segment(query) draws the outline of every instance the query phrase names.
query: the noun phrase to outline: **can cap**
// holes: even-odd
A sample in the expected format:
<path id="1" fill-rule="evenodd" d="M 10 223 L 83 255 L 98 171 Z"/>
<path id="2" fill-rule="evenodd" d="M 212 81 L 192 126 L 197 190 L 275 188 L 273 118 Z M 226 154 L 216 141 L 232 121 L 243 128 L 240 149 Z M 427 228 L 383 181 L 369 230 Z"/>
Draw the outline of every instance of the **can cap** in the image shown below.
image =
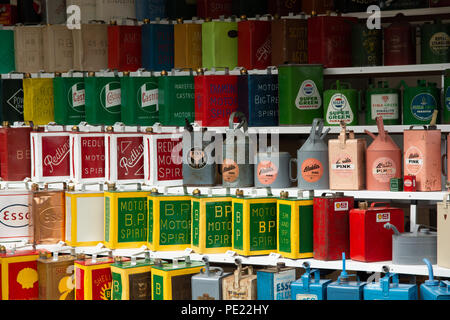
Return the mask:
<path id="1" fill-rule="evenodd" d="M 78 126 L 73 126 L 72 128 L 72 132 L 79 132 L 80 130 Z"/>
<path id="2" fill-rule="evenodd" d="M 168 76 L 168 72 L 166 70 L 162 70 L 161 72 L 161 76 Z"/>
<path id="3" fill-rule="evenodd" d="M 243 75 L 248 75 L 248 73 L 247 69 L 243 68 L 240 70 L 240 74 Z"/>
<path id="4" fill-rule="evenodd" d="M 77 254 L 76 257 L 77 260 L 81 260 L 83 261 L 87 259 L 85 258 L 87 258 L 85 254 L 81 253 L 82 254 Z"/>
<path id="5" fill-rule="evenodd" d="M 183 18 L 178 18 L 177 21 L 178 24 L 183 24 L 184 22 Z"/>
<path id="6" fill-rule="evenodd" d="M 236 192 L 236 196 L 240 197 L 244 197 L 244 191 L 239 189 L 237 189 Z"/>
<path id="7" fill-rule="evenodd" d="M 72 192 L 75 191 L 75 185 L 68 185 L 68 191 Z"/>
<path id="8" fill-rule="evenodd" d="M 287 191 L 281 191 L 280 194 L 280 198 L 284 199 L 288 199 L 289 197 L 289 192 Z"/>
<path id="9" fill-rule="evenodd" d="M 88 77 L 95 77 L 95 72 L 91 71 L 89 72 L 88 73 Z"/>
<path id="10" fill-rule="evenodd" d="M 198 196 L 201 195 L 201 191 L 199 189 L 195 189 L 193 192 L 193 196 L 194 195 Z"/>
<path id="11" fill-rule="evenodd" d="M 5 127 L 10 127 L 10 125 L 8 121 L 3 121 L 2 126 Z"/>
<path id="12" fill-rule="evenodd" d="M 359 209 L 363 210 L 367 210 L 368 208 L 368 202 L 366 201 L 362 201 L 364 202 L 359 202 L 358 207 Z"/>
<path id="13" fill-rule="evenodd" d="M 150 19 L 147 18 L 143 20 L 144 24 L 149 24 L 150 23 Z"/>
<path id="14" fill-rule="evenodd" d="M 62 75 L 62 73 L 60 72 L 55 72 L 55 77 L 61 77 Z"/>
<path id="15" fill-rule="evenodd" d="M 110 23 L 110 25 L 114 25 L 113 26 L 117 25 L 117 21 L 115 20 L 111 20 Z"/>
<path id="16" fill-rule="evenodd" d="M 31 187 L 31 190 L 34 191 L 39 191 L 39 185 L 37 183 L 33 183 Z"/>
<path id="17" fill-rule="evenodd" d="M 1 254 L 5 254 L 6 252 L 6 247 L 2 245 L 0 247 L 0 252 Z"/>
<path id="18" fill-rule="evenodd" d="M 152 127 L 148 127 L 147 129 L 146 127 L 146 133 L 153 133 L 154 131 Z"/>
<path id="19" fill-rule="evenodd" d="M 128 77 L 130 76 L 130 71 L 124 71 L 123 74 L 123 76 Z"/>
<path id="20" fill-rule="evenodd" d="M 107 183 L 108 191 L 115 191 L 116 189 L 116 184 L 114 183 Z"/>
<path id="21" fill-rule="evenodd" d="M 156 188 L 152 188 L 151 190 L 151 194 L 158 194 L 158 189 Z"/>
<path id="22" fill-rule="evenodd" d="M 207 17 L 206 19 L 205 17 L 205 22 L 211 22 L 212 20 L 212 18 L 211 17 Z"/>
<path id="23" fill-rule="evenodd" d="M 106 129 L 107 132 L 110 133 L 114 132 L 114 128 L 112 126 L 108 126 Z"/>

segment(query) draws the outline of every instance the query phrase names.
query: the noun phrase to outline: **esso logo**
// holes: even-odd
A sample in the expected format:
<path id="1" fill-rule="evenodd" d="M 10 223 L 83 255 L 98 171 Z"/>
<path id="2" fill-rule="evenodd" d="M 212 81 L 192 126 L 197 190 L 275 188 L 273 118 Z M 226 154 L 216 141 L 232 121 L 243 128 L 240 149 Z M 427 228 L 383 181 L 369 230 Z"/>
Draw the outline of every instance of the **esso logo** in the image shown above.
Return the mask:
<path id="1" fill-rule="evenodd" d="M 349 207 L 349 206 L 347 201 L 343 202 L 335 202 L 335 203 L 334 207 L 335 211 L 347 211 Z"/>
<path id="2" fill-rule="evenodd" d="M 57 224 L 61 222 L 62 221 L 62 217 L 55 212 L 56 211 L 54 207 L 53 207 L 43 210 L 40 214 L 39 220 L 43 228 L 55 229 L 57 228 Z"/>
<path id="3" fill-rule="evenodd" d="M 16 205 L 11 205 L 4 208 L 0 210 L 0 223 L 8 227 L 13 228 L 20 228 L 28 226 L 30 217 L 29 210 L 28 206 L 19 204 L 14 204 Z"/>

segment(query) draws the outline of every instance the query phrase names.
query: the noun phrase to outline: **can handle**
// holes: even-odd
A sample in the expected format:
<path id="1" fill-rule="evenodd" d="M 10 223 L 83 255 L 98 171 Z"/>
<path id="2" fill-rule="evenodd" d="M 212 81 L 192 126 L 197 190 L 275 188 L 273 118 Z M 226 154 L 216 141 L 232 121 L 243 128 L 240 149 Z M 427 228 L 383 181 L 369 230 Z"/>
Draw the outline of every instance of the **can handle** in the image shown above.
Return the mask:
<path id="1" fill-rule="evenodd" d="M 376 205 L 381 204 L 385 205 L 386 207 L 390 207 L 390 203 L 384 202 L 375 202 L 371 203 L 370 209 L 371 208 L 375 208 Z"/>
<path id="2" fill-rule="evenodd" d="M 376 119 L 377 127 L 378 127 L 378 131 L 379 135 L 383 141 L 386 141 L 386 132 L 384 128 L 384 124 L 382 116 L 378 116 Z"/>
<path id="3" fill-rule="evenodd" d="M 202 274 L 206 274 L 209 277 L 210 274 L 214 272 L 216 276 L 221 276 L 225 273 L 224 272 L 223 268 L 219 267 L 209 267 L 208 269 L 205 267 L 200 270 L 201 275 Z"/>
<path id="4" fill-rule="evenodd" d="M 394 234 L 397 236 L 401 235 L 397 228 L 396 227 L 396 226 L 389 223 L 385 223 L 387 224 L 384 224 L 384 228 L 389 230 L 393 230 Z"/>
<path id="5" fill-rule="evenodd" d="M 346 125 L 344 121 L 340 121 L 341 131 L 338 138 L 340 143 L 340 146 L 342 149 L 346 147 L 345 146 L 347 138 L 347 134 Z"/>
<path id="6" fill-rule="evenodd" d="M 341 90 L 342 89 L 352 89 L 351 84 L 347 82 L 341 82 L 340 80 L 336 80 L 336 82 L 332 84 L 330 88 L 333 89 Z"/>
<path id="7" fill-rule="evenodd" d="M 298 180 L 298 174 L 297 177 L 293 178 L 292 172 L 293 172 L 292 168 L 292 164 L 295 162 L 297 164 L 297 168 L 298 167 L 298 163 L 296 158 L 291 158 L 289 162 L 289 177 L 291 182 L 297 182 Z M 298 170 L 298 168 L 296 169 Z"/>
<path id="8" fill-rule="evenodd" d="M 382 288 L 383 294 L 384 296 L 388 296 L 389 292 L 390 283 L 392 280 L 392 283 L 394 287 L 398 287 L 399 282 L 399 278 L 397 273 L 389 273 L 389 272 L 381 279 L 380 280 L 380 284 Z"/>

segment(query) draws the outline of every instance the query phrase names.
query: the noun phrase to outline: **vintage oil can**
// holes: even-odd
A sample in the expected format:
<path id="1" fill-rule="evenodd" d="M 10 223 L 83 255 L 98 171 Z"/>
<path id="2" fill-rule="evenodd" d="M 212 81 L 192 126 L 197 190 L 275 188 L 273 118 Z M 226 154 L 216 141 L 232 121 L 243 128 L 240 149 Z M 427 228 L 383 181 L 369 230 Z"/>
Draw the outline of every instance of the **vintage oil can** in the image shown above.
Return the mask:
<path id="1" fill-rule="evenodd" d="M 158 94 L 159 116 L 159 123 L 164 126 L 172 126 L 183 127 L 185 124 L 185 119 L 188 119 L 189 123 L 193 123 L 195 120 L 195 83 L 192 70 L 190 71 L 172 71 L 170 76 L 168 72 L 161 72 L 162 76 L 158 78 Z"/>
<path id="2" fill-rule="evenodd" d="M 224 273 L 224 270 L 220 267 L 211 267 L 209 264 L 209 260 L 208 256 L 204 256 L 202 260 L 205 264 L 205 267 L 201 269 L 199 274 L 192 276 L 191 280 L 192 292 L 192 300 L 223 300 L 223 287 L 222 283 L 224 278 L 230 275 L 230 273 Z"/>
<path id="3" fill-rule="evenodd" d="M 399 282 L 398 274 L 389 272 L 377 283 L 368 283 L 365 285 L 363 290 L 364 300 L 418 300 L 418 288 L 416 284 L 404 284 Z"/>
<path id="4" fill-rule="evenodd" d="M 429 124 L 432 119 L 434 110 L 440 110 L 440 90 L 437 88 L 436 83 L 426 82 L 426 80 L 417 80 L 417 87 L 408 87 L 404 81 L 402 83 L 404 87 L 403 96 L 403 124 L 408 125 L 414 125 Z"/>
<path id="5" fill-rule="evenodd" d="M 334 1 L 332 0 L 311 0 L 309 1 L 302 1 L 302 5 L 301 8 L 304 13 L 308 14 L 312 14 L 313 12 L 319 14 L 324 14 L 334 9 Z"/>
<path id="6" fill-rule="evenodd" d="M 175 69 L 188 68 L 195 70 L 202 67 L 202 24 L 194 21 L 191 23 L 185 23 L 182 19 L 178 19 L 177 22 L 174 26 L 174 65 Z"/>
<path id="7" fill-rule="evenodd" d="M 156 260 L 155 264 L 152 268 L 152 300 L 172 300 L 176 301 L 181 300 L 192 300 L 192 282 L 191 278 L 195 275 L 199 273 L 202 268 L 205 267 L 205 263 L 198 261 L 191 261 L 189 256 L 182 258 L 177 258 L 173 259 L 173 263 L 163 264 L 157 263 L 161 261 Z"/>
<path id="8" fill-rule="evenodd" d="M 142 21 L 145 19 L 155 20 L 158 18 L 165 18 L 166 15 L 165 12 L 166 7 L 165 0 L 135 0 L 135 4 L 136 18 L 138 21 Z"/>
<path id="9" fill-rule="evenodd" d="M 211 195 L 202 195 L 199 189 L 194 190 L 191 202 L 192 210 L 192 214 L 191 218 L 192 224 L 191 247 L 197 254 L 209 254 L 224 253 L 232 248 L 232 198 L 228 195 L 223 196 L 213 195 L 211 190 Z"/>
<path id="10" fill-rule="evenodd" d="M 351 36 L 352 34 L 352 67 L 373 66 L 381 66 L 383 61 L 382 46 L 382 29 L 368 29 L 366 22 L 362 23 L 357 23 L 352 25 Z M 365 7 L 364 11 L 367 9 Z"/>
<path id="11" fill-rule="evenodd" d="M 2 127 L 0 127 L 0 176 L 3 181 L 22 181 L 27 178 L 31 178 L 31 158 L 30 135 L 32 128 L 26 125 L 10 126 L 8 122 L 4 122 Z"/>
<path id="12" fill-rule="evenodd" d="M 64 247 L 50 253 L 41 251 L 37 263 L 37 269 L 39 281 L 39 300 L 75 300 L 75 295 L 74 291 L 75 287 L 74 262 L 76 259 L 74 248 Z M 65 251 L 70 250 L 70 254 L 59 254 L 59 252 Z"/>
<path id="13" fill-rule="evenodd" d="M 349 196 L 344 196 L 344 193 L 337 192 L 333 194 L 323 194 L 319 197 L 314 197 L 313 212 L 313 226 L 314 230 L 313 235 L 314 259 L 327 261 L 336 260 L 340 260 L 343 252 L 348 256 L 350 252 L 349 217 L 349 211 L 354 208 L 354 198 Z"/>
<path id="14" fill-rule="evenodd" d="M 437 241 L 437 265 L 446 268 L 450 268 L 450 253 L 448 249 L 449 239 L 450 221 L 449 216 L 450 212 L 447 201 L 449 194 L 446 192 L 443 202 L 438 202 L 437 205 Z"/>
<path id="15" fill-rule="evenodd" d="M 231 70 L 238 66 L 238 24 L 234 21 L 226 21 L 222 20 L 220 21 L 207 21 L 202 24 L 202 67 L 208 69 L 221 67 L 222 68 L 226 67 Z"/>
<path id="16" fill-rule="evenodd" d="M 97 21 L 97 23 L 81 24 L 81 28 L 72 30 L 73 40 L 73 54 L 74 58 L 73 65 L 74 70 L 87 71 L 104 70 L 108 68 L 108 25 L 102 22 Z M 82 16 L 87 11 L 81 11 Z"/>
<path id="17" fill-rule="evenodd" d="M 450 28 L 449 24 L 443 24 L 440 19 L 435 19 L 433 23 L 425 23 L 421 26 L 420 30 L 421 34 L 421 64 L 427 64 L 446 63 L 450 61 Z"/>
<path id="18" fill-rule="evenodd" d="M 394 18 L 394 22 L 383 30 L 384 48 L 384 66 L 399 65 L 407 65 L 416 64 L 416 30 L 414 26 L 407 21 L 402 13 L 400 13 Z"/>
<path id="19" fill-rule="evenodd" d="M 29 74 L 24 75 L 23 84 L 24 98 L 23 109 L 24 121 L 32 121 L 36 125 L 46 125 L 54 121 L 54 100 L 53 79 L 53 74 L 48 74 L 42 75 L 39 73 L 36 77 L 32 78 Z"/>
<path id="20" fill-rule="evenodd" d="M 291 283 L 291 300 L 327 300 L 327 287 L 333 280 L 327 279 L 320 279 L 320 269 L 315 269 L 311 270 L 309 262 L 304 262 L 303 265 L 306 271 L 301 277 L 301 278 Z"/>
<path id="21" fill-rule="evenodd" d="M 142 67 L 147 70 L 155 71 L 170 70 L 174 69 L 174 25 L 169 21 L 151 23 L 147 18 L 142 26 Z"/>
<path id="22" fill-rule="evenodd" d="M 277 201 L 277 252 L 286 258 L 294 259 L 313 258 L 313 199 L 302 197 L 299 192 L 298 197 L 289 197 L 289 193 L 282 191 Z"/>
<path id="23" fill-rule="evenodd" d="M 305 124 L 310 125 L 315 118 L 323 118 L 323 112 L 322 94 L 323 90 L 323 65 L 293 65 L 288 64 L 279 66 L 278 70 L 279 92 L 279 125 L 296 125 Z"/>
<path id="24" fill-rule="evenodd" d="M 9 74 L 2 74 L 0 79 L 0 121 L 7 121 L 11 123 L 24 121 L 23 110 L 24 95 L 23 90 L 23 74 L 16 74 L 13 73 Z"/>
<path id="25" fill-rule="evenodd" d="M 257 300 L 291 300 L 291 283 L 295 281 L 296 273 L 295 268 L 286 267 L 284 263 L 277 263 L 276 267 L 271 267 L 257 271 Z"/>
<path id="26" fill-rule="evenodd" d="M 401 116 L 400 101 L 401 93 L 398 88 L 389 88 L 388 82 L 378 82 L 378 87 L 372 84 L 366 92 L 366 125 L 375 125 L 377 117 L 381 116 L 385 125 L 396 125 L 401 124 Z"/>
<path id="27" fill-rule="evenodd" d="M 34 249 L 30 250 L 15 250 L 21 247 L 7 250 L 4 246 L 0 246 L 0 264 L 1 270 L 0 279 L 1 287 L 0 300 L 39 300 L 39 283 L 37 267 L 37 260 L 39 256 L 39 252 Z"/>
<path id="28" fill-rule="evenodd" d="M 0 73 L 4 74 L 15 71 L 15 67 L 14 36 L 14 29 L 2 27 L 0 30 L 0 38 L 2 43 L 2 47 L 0 50 L 0 55 L 2 58 L 2 64 L 0 67 Z"/>
<path id="29" fill-rule="evenodd" d="M 16 24 L 18 19 L 17 5 L 15 5 L 9 1 L 7 1 L 0 4 L 1 15 L 0 13 L 0 23 L 5 26 L 11 26 Z"/>
<path id="30" fill-rule="evenodd" d="M 260 19 L 259 17 L 254 20 L 242 19 L 238 23 L 238 66 L 243 67 L 248 70 L 259 69 L 265 69 L 271 65 L 272 57 L 271 28 L 271 22 L 266 19 Z"/>
<path id="31" fill-rule="evenodd" d="M 232 0 L 197 0 L 197 17 L 205 19 L 205 18 L 218 19 L 222 16 L 228 17 L 232 15 Z"/>
<path id="32" fill-rule="evenodd" d="M 108 27 L 108 69 L 122 71 L 128 71 L 133 72 L 142 67 L 142 33 L 141 31 L 142 27 L 137 25 L 118 25 L 112 20 L 111 23 Z"/>
<path id="33" fill-rule="evenodd" d="M 428 268 L 429 276 L 429 280 L 427 280 L 422 284 L 420 286 L 420 300 L 450 300 L 449 281 L 444 281 L 434 280 L 432 264 L 427 259 L 423 259 Z"/>
<path id="34" fill-rule="evenodd" d="M 57 125 L 77 125 L 85 120 L 85 96 L 84 73 L 73 73 L 71 72 L 62 74 L 60 73 L 55 74 L 55 78 L 53 79 L 54 101 L 54 120 Z"/>
<path id="35" fill-rule="evenodd" d="M 37 184 L 33 184 L 31 192 L 29 196 L 30 220 L 29 225 L 29 230 L 32 243 L 36 245 L 45 244 L 43 245 L 56 244 L 60 241 L 63 241 L 65 236 L 65 193 L 66 185 L 64 184 L 64 189 L 48 189 L 48 184 L 46 183 L 42 191 Z"/>
<path id="36" fill-rule="evenodd" d="M 268 11 L 270 15 L 286 16 L 290 14 L 288 13 L 297 13 L 302 11 L 302 1 L 298 0 L 287 1 L 279 0 L 269 0 L 268 3 Z"/>
<path id="37" fill-rule="evenodd" d="M 355 274 L 347 274 L 345 266 L 346 261 L 345 258 L 345 253 L 342 253 L 343 269 L 337 281 L 329 283 L 327 287 L 327 300 L 363 300 L 363 292 L 366 282 L 360 281 L 359 276 Z M 356 276 L 356 281 L 349 281 L 349 278 L 355 276 Z"/>
<path id="38" fill-rule="evenodd" d="M 68 72 L 69 70 L 73 70 L 73 44 L 72 31 L 64 24 L 54 24 L 52 25 L 48 24 L 43 27 L 42 37 L 44 70 L 47 72 Z"/>
<path id="39" fill-rule="evenodd" d="M 324 92 L 324 114 L 325 124 L 329 126 L 338 126 L 342 121 L 346 123 L 346 125 L 358 125 L 358 115 L 360 107 L 360 95 L 358 91 L 351 88 L 351 84 L 342 82 L 338 80 L 331 87 L 330 89 Z"/>
<path id="40" fill-rule="evenodd" d="M 388 222 L 395 226 L 399 232 L 404 232 L 404 213 L 402 209 L 390 207 L 388 203 L 372 203 L 369 208 L 367 202 L 359 202 L 359 208 L 350 210 L 349 219 L 350 241 L 350 257 L 352 260 L 366 262 L 388 261 L 392 260 L 392 232 L 384 228 L 384 224 Z M 381 204 L 384 206 L 375 206 Z"/>
<path id="41" fill-rule="evenodd" d="M 449 124 L 450 122 L 450 69 L 446 69 L 444 75 L 444 87 L 442 88 L 443 92 L 443 100 L 444 98 L 443 105 L 443 115 L 442 120 L 443 120 L 442 124 Z"/>
<path id="42" fill-rule="evenodd" d="M 90 190 L 88 191 L 83 188 L 80 190 L 75 190 L 73 185 L 69 185 L 65 195 L 65 199 L 66 203 L 65 208 L 65 240 L 68 245 L 79 247 L 80 246 L 94 246 L 101 243 L 105 240 L 104 234 L 105 230 L 104 223 L 105 216 L 104 209 L 105 200 L 102 188 L 98 191 Z"/>
<path id="43" fill-rule="evenodd" d="M 287 152 L 279 152 L 273 147 L 268 147 L 266 152 L 258 152 L 254 157 L 254 185 L 258 188 L 291 188 L 291 183 L 289 175 L 289 166 L 291 158 L 290 154 Z"/>
<path id="44" fill-rule="evenodd" d="M 15 63 L 17 73 L 18 72 L 33 72 L 31 73 L 39 72 L 44 69 L 43 44 L 42 40 L 43 30 L 43 25 L 33 25 L 31 26 L 18 26 L 14 28 Z"/>
<path id="45" fill-rule="evenodd" d="M 234 261 L 237 267 L 234 273 L 224 278 L 222 286 L 223 288 L 223 300 L 257 300 L 257 276 L 254 272 L 252 265 L 243 268 L 241 260 L 238 258 Z"/>
<path id="46" fill-rule="evenodd" d="M 121 1 L 109 0 L 102 0 L 100 1 L 96 0 L 96 16 L 95 20 L 99 20 L 109 22 L 107 21 L 116 20 L 120 21 L 127 19 L 134 20 L 136 19 L 135 6 L 135 0 L 125 0 Z"/>
<path id="47" fill-rule="evenodd" d="M 29 229 L 30 215 L 28 204 L 30 193 L 26 183 L 24 189 L 13 189 L 7 188 L 0 191 L 0 243 L 21 241 L 23 240 L 27 241 L 31 240 Z"/>
<path id="48" fill-rule="evenodd" d="M 278 126 L 279 121 L 278 112 L 278 76 L 272 73 L 272 69 L 269 68 L 261 73 L 255 74 L 253 71 L 251 75 L 244 69 L 242 70 L 237 82 L 238 90 L 237 89 L 239 111 L 244 113 L 248 121 L 249 128 L 250 127 Z"/>
<path id="49" fill-rule="evenodd" d="M 158 93 L 158 79 L 149 72 L 124 72 L 122 77 L 120 78 L 121 98 L 121 122 L 127 126 L 153 126 L 158 120 L 159 116 Z"/>
<path id="50" fill-rule="evenodd" d="M 403 191 L 408 192 L 415 192 L 417 191 L 416 176 L 412 175 L 405 175 L 404 178 L 403 187 Z"/>

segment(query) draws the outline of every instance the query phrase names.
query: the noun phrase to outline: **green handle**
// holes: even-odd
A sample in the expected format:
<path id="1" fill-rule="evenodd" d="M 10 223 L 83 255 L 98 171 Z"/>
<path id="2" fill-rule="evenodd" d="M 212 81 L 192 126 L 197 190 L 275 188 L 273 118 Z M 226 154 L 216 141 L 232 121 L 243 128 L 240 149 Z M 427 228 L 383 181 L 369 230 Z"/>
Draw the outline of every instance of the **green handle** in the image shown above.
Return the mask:
<path id="1" fill-rule="evenodd" d="M 339 90 L 344 89 L 352 89 L 351 84 L 347 82 L 340 82 L 340 80 L 338 80 L 333 84 L 331 85 L 331 89 L 335 89 Z"/>

